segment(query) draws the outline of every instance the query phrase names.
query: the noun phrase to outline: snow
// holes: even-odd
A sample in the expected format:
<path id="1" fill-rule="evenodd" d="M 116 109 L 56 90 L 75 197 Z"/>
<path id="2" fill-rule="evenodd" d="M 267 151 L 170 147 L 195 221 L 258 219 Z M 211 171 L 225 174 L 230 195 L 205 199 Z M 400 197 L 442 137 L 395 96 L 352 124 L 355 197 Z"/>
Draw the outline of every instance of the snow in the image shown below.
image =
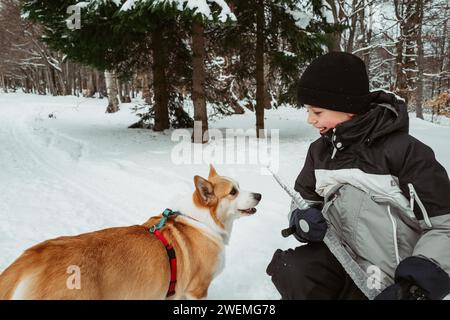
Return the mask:
<path id="1" fill-rule="evenodd" d="M 297 26 L 301 29 L 306 29 L 310 22 L 314 17 L 313 13 L 312 12 L 296 11 L 288 11 L 293 17 Z"/>
<path id="2" fill-rule="evenodd" d="M 449 117 L 442 115 L 433 115 L 430 113 L 425 113 L 424 111 L 423 115 L 425 120 L 441 125 L 450 126 L 450 117 Z M 416 114 L 412 115 L 415 116 L 415 115 Z"/>
<path id="3" fill-rule="evenodd" d="M 200 14 L 207 18 L 212 21 L 213 17 L 210 6 L 207 2 L 213 2 L 217 4 L 221 9 L 219 16 L 219 21 L 224 22 L 228 20 L 226 19 L 236 20 L 235 15 L 231 11 L 227 3 L 223 0 L 158 0 L 154 0 L 152 4 L 156 5 L 160 3 L 174 4 L 177 6 L 178 10 L 182 11 L 186 8 L 192 10 L 198 14 Z M 128 0 L 121 6 L 120 10 L 123 11 L 133 10 L 138 2 L 146 2 L 149 0 Z M 98 1 L 100 0 L 93 0 Z"/>
<path id="4" fill-rule="evenodd" d="M 29 12 L 27 11 L 23 11 L 21 14 L 21 18 L 24 19 L 28 19 L 29 17 Z"/>
<path id="5" fill-rule="evenodd" d="M 294 8 L 292 11 L 285 3 L 284 8 L 284 10 L 293 17 L 298 28 L 302 29 L 306 29 L 310 23 L 314 18 L 315 14 L 314 14 L 312 5 L 310 2 L 306 1 L 298 1 L 300 2 L 296 3 Z"/>
<path id="6" fill-rule="evenodd" d="M 136 4 L 136 0 L 128 0 L 121 6 L 120 10 L 122 11 L 126 11 L 133 10 Z"/>
<path id="7" fill-rule="evenodd" d="M 335 20 L 332 11 L 331 7 L 327 2 L 326 0 L 322 0 L 322 5 L 321 12 L 327 23 L 335 23 Z"/>
<path id="8" fill-rule="evenodd" d="M 207 176 L 209 163 L 187 164 L 174 164 L 172 153 L 178 142 L 172 140 L 172 129 L 159 134 L 148 130 L 126 129 L 138 119 L 129 110 L 135 104 L 122 104 L 119 113 L 105 115 L 107 101 L 103 99 L 41 96 L 21 93 L 0 93 L 0 164 L 0 270 L 4 269 L 27 248 L 42 241 L 64 235 L 74 235 L 110 227 L 140 224 L 170 206 L 178 195 L 193 191 L 193 175 Z M 289 198 L 270 176 L 262 173 L 263 165 L 247 164 L 216 164 L 218 173 L 236 179 L 243 189 L 261 193 L 263 197 L 256 214 L 236 221 L 226 251 L 225 269 L 211 284 L 208 299 L 280 299 L 265 270 L 276 248 L 286 249 L 300 244 L 293 238 L 281 238 L 280 230 L 287 227 L 287 214 L 290 202 Z M 318 137 L 317 131 L 306 123 L 306 111 L 287 107 L 266 111 L 266 127 L 270 130 L 279 129 L 279 174 L 286 184 L 292 186 L 303 164 L 309 144 Z M 450 171 L 450 150 L 448 146 L 450 127 L 437 125 L 412 117 L 410 127 L 413 135 L 433 148 L 437 158 L 446 169 Z M 226 128 L 247 130 L 254 127 L 255 115 L 248 111 L 245 115 L 234 115 L 210 123 L 210 127 L 224 133 Z M 227 144 L 226 153 L 233 152 Z M 272 130 L 272 139 L 277 135 Z M 251 140 L 247 147 L 252 148 Z"/>
<path id="9" fill-rule="evenodd" d="M 79 2 L 75 4 L 75 6 L 80 8 L 84 8 L 88 7 L 89 3 L 88 1 L 81 1 L 83 2 Z"/>

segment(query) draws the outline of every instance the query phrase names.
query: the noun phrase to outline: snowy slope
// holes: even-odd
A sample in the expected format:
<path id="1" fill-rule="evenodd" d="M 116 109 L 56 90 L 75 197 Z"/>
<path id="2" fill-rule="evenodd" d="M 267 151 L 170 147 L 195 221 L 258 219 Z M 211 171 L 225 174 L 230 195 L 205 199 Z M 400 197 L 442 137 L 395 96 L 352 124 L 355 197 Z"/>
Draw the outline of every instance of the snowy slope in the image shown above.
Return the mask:
<path id="1" fill-rule="evenodd" d="M 52 97 L 32 95 L 0 93 L 0 270 L 6 268 L 25 249 L 41 241 L 63 235 L 72 235 L 109 227 L 139 224 L 170 206 L 172 199 L 180 193 L 192 192 L 192 177 L 197 174 L 207 176 L 208 164 L 173 164 L 171 154 L 177 142 L 171 141 L 171 131 L 156 133 L 146 130 L 126 129 L 137 118 L 128 111 L 131 105 L 122 105 L 121 111 L 115 114 L 104 114 L 106 100 L 69 97 Z M 236 221 L 226 253 L 226 265 L 224 271 L 212 282 L 208 299 L 280 299 L 265 270 L 276 248 L 286 249 L 298 244 L 294 238 L 283 239 L 279 231 L 286 227 L 289 199 L 270 176 L 261 174 L 262 165 L 248 164 L 216 164 L 218 173 L 238 179 L 241 188 L 262 193 L 263 197 L 256 215 Z M 306 123 L 306 111 L 286 107 L 266 112 L 266 128 L 280 129 L 279 158 L 279 175 L 291 186 L 303 163 L 309 143 L 318 137 L 318 133 Z M 413 135 L 433 148 L 439 161 L 450 171 L 450 128 L 415 119 L 411 119 L 411 131 Z M 255 121 L 253 113 L 224 118 L 210 124 L 210 128 L 253 128 Z"/>

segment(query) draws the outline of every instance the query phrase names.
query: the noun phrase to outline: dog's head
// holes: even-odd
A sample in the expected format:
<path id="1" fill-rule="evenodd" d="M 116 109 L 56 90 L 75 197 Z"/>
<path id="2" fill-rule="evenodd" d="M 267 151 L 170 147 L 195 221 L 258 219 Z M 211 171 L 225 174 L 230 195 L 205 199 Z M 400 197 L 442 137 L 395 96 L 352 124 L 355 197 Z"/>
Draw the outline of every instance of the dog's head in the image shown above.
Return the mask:
<path id="1" fill-rule="evenodd" d="M 218 175 L 214 167 L 211 164 L 208 179 L 205 179 L 199 176 L 194 176 L 195 191 L 193 196 L 195 205 L 199 207 L 203 207 L 208 208 L 215 222 L 221 225 L 225 224 L 229 221 L 244 216 L 253 215 L 256 211 L 255 206 L 259 203 L 262 197 L 261 194 L 250 192 L 240 189 L 239 184 L 234 180 L 230 178 Z"/>

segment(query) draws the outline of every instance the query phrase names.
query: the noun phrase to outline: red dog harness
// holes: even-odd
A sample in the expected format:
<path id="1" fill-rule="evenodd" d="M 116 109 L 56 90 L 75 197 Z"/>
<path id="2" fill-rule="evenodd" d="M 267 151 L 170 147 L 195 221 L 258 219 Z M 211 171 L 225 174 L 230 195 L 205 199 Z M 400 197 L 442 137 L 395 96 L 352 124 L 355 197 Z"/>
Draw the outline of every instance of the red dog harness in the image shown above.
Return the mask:
<path id="1" fill-rule="evenodd" d="M 172 245 L 168 243 L 167 239 L 163 236 L 160 230 L 166 222 L 169 216 L 175 216 L 180 214 L 179 212 L 175 212 L 170 209 L 165 209 L 162 215 L 162 217 L 158 224 L 153 226 L 149 230 L 150 232 L 156 235 L 158 239 L 162 242 L 166 249 L 169 258 L 170 270 L 170 282 L 166 298 L 175 294 L 175 288 L 177 279 L 176 274 L 177 276 L 177 264 L 175 251 Z"/>

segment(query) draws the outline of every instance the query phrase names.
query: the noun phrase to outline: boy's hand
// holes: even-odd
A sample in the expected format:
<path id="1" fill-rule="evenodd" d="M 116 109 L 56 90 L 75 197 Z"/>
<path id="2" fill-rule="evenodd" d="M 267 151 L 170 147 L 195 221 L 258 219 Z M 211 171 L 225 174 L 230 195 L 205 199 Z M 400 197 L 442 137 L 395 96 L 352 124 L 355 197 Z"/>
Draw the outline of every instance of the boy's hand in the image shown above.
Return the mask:
<path id="1" fill-rule="evenodd" d="M 385 289 L 378 295 L 375 298 L 375 300 L 428 300 L 427 296 L 425 295 L 424 290 L 419 287 L 411 282 L 402 280 L 389 286 Z"/>
<path id="2" fill-rule="evenodd" d="M 290 220 L 290 227 L 294 227 L 295 231 L 294 236 L 301 242 L 318 242 L 322 241 L 328 228 L 327 223 L 319 209 L 313 207 L 303 210 L 297 208 L 297 209 L 292 212 Z"/>
<path id="3" fill-rule="evenodd" d="M 427 299 L 436 300 L 440 300 L 450 293 L 450 278 L 448 274 L 436 264 L 430 260 L 420 256 L 412 256 L 403 260 L 398 266 L 395 272 L 395 283 L 387 288 L 374 299 L 379 300 L 423 300 Z"/>

